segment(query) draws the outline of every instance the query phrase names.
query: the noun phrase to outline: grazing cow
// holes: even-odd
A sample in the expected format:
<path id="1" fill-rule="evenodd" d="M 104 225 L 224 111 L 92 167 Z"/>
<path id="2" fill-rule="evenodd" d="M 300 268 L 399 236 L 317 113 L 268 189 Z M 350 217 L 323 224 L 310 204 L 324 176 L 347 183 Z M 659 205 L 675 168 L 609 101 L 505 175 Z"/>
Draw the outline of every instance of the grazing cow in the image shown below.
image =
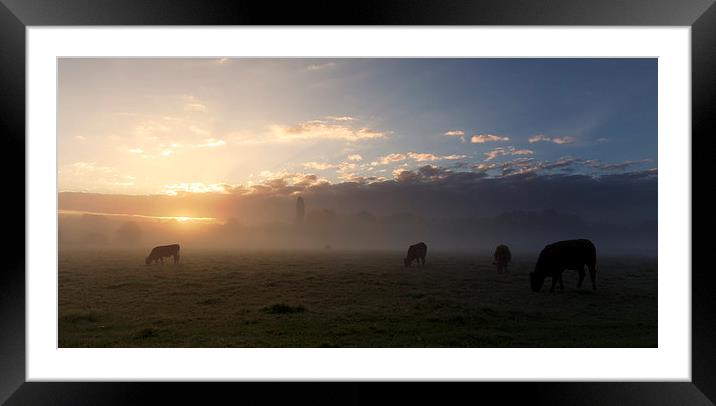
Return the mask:
<path id="1" fill-rule="evenodd" d="M 511 260 L 511 253 L 508 246 L 504 245 L 498 245 L 495 250 L 494 255 L 494 260 L 493 264 L 497 266 L 497 272 L 502 273 L 508 270 L 508 265 Z"/>
<path id="2" fill-rule="evenodd" d="M 145 262 L 147 265 L 160 260 L 162 265 L 164 264 L 164 258 L 167 257 L 173 256 L 175 265 L 179 262 L 180 256 L 180 246 L 177 244 L 171 244 L 173 245 L 160 246 L 154 247 L 147 258 L 146 256 Z"/>
<path id="3" fill-rule="evenodd" d="M 562 272 L 566 269 L 579 271 L 579 281 L 577 287 L 580 288 L 585 276 L 584 266 L 588 266 L 593 289 L 596 289 L 596 249 L 594 245 L 590 240 L 584 239 L 578 239 L 555 242 L 544 247 L 539 256 L 534 272 L 530 272 L 530 279 L 531 289 L 535 292 L 539 291 L 546 277 L 552 277 L 552 284 L 550 292 L 554 292 L 556 282 L 560 282 L 560 287 L 563 291 Z"/>
<path id="4" fill-rule="evenodd" d="M 423 266 L 425 264 L 425 260 L 427 249 L 427 245 L 422 242 L 409 246 L 407 255 L 404 261 L 405 268 L 411 266 L 413 260 L 417 260 L 418 265 L 422 262 Z"/>

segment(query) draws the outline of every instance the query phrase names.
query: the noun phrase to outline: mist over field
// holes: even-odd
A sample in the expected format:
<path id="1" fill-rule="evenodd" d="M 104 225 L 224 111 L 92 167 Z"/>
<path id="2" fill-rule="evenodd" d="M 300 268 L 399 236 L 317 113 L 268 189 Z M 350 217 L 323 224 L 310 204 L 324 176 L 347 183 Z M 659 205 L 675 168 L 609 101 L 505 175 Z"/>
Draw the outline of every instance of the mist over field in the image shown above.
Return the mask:
<path id="1" fill-rule="evenodd" d="M 260 194 L 184 194 L 177 196 L 125 196 L 77 193 L 60 193 L 60 244 L 65 247 L 130 247 L 177 243 L 198 248 L 285 249 L 400 250 L 417 241 L 427 241 L 433 250 L 489 252 L 502 242 L 522 251 L 537 252 L 546 244 L 560 239 L 591 238 L 601 253 L 647 255 L 655 255 L 657 247 L 657 180 L 650 175 L 596 179 L 584 176 L 530 177 L 498 182 L 477 177 L 466 179 L 465 175 L 452 173 L 443 179 L 427 181 L 419 179 L 389 181 L 376 184 L 345 183 L 301 188 L 284 187 Z M 305 213 L 297 219 L 297 189 L 305 203 Z M 120 215 L 133 212 L 146 213 L 142 216 Z M 160 218 L 169 214 L 178 218 Z M 192 217 L 180 217 L 189 213 Z"/>

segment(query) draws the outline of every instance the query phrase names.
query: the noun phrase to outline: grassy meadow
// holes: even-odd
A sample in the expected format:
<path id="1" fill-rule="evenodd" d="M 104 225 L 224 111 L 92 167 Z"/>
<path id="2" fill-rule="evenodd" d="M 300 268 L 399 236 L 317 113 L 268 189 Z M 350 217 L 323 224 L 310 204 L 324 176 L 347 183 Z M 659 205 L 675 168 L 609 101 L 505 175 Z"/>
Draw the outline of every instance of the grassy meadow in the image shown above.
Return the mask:
<path id="1" fill-rule="evenodd" d="M 425 267 L 403 268 L 404 252 L 235 252 L 182 250 L 181 264 L 144 265 L 145 251 L 59 251 L 59 347 L 657 347 L 657 258 L 598 258 L 597 290 L 592 292 L 588 274 L 582 289 L 576 289 L 577 271 L 564 271 L 564 292 L 548 293 L 551 282 L 548 278 L 539 294 L 529 290 L 528 273 L 532 270 L 536 256 L 522 257 L 516 254 L 508 274 L 497 274 L 489 256 L 429 252 Z"/>

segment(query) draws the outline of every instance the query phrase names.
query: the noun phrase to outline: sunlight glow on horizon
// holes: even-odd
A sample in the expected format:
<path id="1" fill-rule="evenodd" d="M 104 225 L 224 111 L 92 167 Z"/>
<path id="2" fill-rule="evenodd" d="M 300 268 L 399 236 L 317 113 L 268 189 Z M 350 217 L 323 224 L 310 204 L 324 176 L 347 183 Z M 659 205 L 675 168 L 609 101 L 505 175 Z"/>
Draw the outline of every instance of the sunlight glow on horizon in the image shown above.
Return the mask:
<path id="1" fill-rule="evenodd" d="M 106 213 L 72 210 L 66 210 L 60 209 L 57 214 L 64 215 L 92 215 L 97 216 L 120 217 L 125 217 L 133 219 L 137 219 L 151 221 L 151 220 L 160 221 L 176 221 L 179 223 L 188 223 L 192 222 L 199 223 L 214 223 L 218 224 L 222 223 L 218 219 L 211 217 L 174 216 L 153 216 L 137 214 L 117 213 Z"/>

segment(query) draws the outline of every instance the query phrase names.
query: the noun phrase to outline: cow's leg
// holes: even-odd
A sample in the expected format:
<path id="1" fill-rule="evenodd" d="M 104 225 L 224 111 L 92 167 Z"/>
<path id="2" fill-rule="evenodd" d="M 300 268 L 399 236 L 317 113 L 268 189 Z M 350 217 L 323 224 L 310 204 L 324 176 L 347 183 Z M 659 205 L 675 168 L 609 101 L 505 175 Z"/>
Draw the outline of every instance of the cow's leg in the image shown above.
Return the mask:
<path id="1" fill-rule="evenodd" d="M 557 277 L 553 276 L 552 279 L 552 283 L 550 291 L 550 293 L 554 293 L 555 288 L 557 280 Z"/>
<path id="2" fill-rule="evenodd" d="M 564 289 L 563 283 L 562 274 L 561 275 L 560 273 L 558 281 L 559 279 L 560 290 L 563 291 Z"/>
<path id="3" fill-rule="evenodd" d="M 594 263 L 588 265 L 591 281 L 592 281 L 593 290 L 596 290 L 596 264 Z"/>
<path id="4" fill-rule="evenodd" d="M 424 255 L 421 259 L 422 263 L 422 265 L 425 265 L 425 259 Z"/>
<path id="5" fill-rule="evenodd" d="M 161 265 L 164 265 L 164 257 L 160 257 Z"/>
<path id="6" fill-rule="evenodd" d="M 579 275 L 579 279 L 577 287 L 580 288 L 581 288 L 582 284 L 586 274 L 583 268 L 583 267 L 578 270 Z"/>

